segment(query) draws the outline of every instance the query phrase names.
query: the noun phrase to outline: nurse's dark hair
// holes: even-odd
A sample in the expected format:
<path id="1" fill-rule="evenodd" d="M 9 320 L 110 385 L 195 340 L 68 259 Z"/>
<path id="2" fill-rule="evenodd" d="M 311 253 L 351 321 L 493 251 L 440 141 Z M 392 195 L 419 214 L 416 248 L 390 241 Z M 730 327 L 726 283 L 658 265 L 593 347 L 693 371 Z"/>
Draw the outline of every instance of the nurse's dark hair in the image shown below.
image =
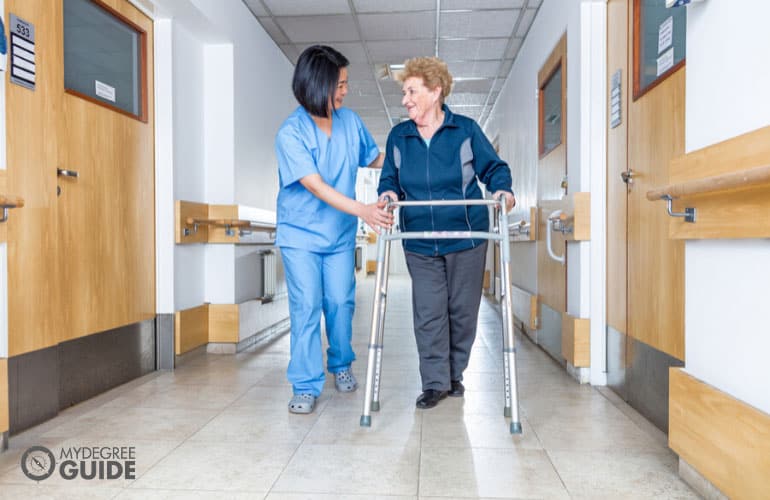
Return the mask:
<path id="1" fill-rule="evenodd" d="M 322 45 L 313 45 L 304 50 L 297 61 L 293 77 L 292 88 L 295 98 L 311 115 L 327 118 L 329 117 L 329 100 L 335 94 L 341 68 L 348 66 L 349 62 L 347 58 L 339 52 L 331 47 Z"/>

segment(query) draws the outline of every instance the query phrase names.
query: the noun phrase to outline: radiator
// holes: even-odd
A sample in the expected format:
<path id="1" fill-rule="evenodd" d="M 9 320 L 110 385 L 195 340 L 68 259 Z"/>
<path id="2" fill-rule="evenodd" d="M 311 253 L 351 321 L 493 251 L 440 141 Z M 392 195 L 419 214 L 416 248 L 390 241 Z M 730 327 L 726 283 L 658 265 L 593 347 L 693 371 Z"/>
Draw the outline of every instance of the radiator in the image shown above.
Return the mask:
<path id="1" fill-rule="evenodd" d="M 276 254 L 273 250 L 261 252 L 262 270 L 262 299 L 270 299 L 274 297 L 276 293 L 277 269 L 276 271 L 277 258 Z"/>

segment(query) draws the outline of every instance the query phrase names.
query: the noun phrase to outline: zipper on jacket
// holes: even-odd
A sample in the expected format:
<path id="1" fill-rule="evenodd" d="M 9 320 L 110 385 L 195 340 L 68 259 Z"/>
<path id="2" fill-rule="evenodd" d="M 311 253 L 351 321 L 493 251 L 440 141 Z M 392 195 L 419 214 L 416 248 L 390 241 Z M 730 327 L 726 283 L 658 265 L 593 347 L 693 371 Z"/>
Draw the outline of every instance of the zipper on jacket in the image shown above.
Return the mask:
<path id="1" fill-rule="evenodd" d="M 433 201 L 430 174 L 430 147 L 422 138 L 421 139 L 426 148 L 426 173 L 429 201 Z M 436 231 L 434 217 L 433 206 L 430 206 L 431 222 L 432 231 Z M 438 240 L 433 240 L 434 246 L 434 256 L 438 256 Z M 431 143 L 437 134 L 435 132 L 431 139 Z"/>

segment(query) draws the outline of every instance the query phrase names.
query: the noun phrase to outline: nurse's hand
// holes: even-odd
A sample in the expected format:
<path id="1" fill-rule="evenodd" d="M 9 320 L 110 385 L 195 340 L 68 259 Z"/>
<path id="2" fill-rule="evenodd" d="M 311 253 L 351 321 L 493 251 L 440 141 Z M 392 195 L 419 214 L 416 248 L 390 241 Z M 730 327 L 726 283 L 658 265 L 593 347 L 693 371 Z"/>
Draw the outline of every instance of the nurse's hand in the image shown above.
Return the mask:
<path id="1" fill-rule="evenodd" d="M 507 191 L 500 190 L 500 191 L 495 192 L 492 196 L 493 199 L 499 199 L 501 196 L 505 198 L 506 204 L 506 211 L 509 211 L 515 206 L 516 202 L 515 198 L 513 194 Z"/>
<path id="2" fill-rule="evenodd" d="M 386 202 L 381 200 L 375 203 L 363 205 L 359 217 L 363 219 L 365 223 L 371 227 L 377 234 L 381 234 L 381 230 L 390 228 L 393 222 L 393 214 L 385 210 Z"/>

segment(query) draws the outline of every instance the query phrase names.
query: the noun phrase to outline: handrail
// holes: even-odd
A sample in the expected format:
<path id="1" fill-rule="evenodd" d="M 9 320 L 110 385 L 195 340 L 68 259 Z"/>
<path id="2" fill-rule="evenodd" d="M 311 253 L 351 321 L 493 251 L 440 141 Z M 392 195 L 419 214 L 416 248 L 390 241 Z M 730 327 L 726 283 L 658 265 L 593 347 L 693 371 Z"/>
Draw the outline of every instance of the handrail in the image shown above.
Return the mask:
<path id="1" fill-rule="evenodd" d="M 511 237 L 523 235 L 529 235 L 531 230 L 531 223 L 524 219 L 523 219 L 508 224 L 509 229 L 509 233 Z"/>
<path id="2" fill-rule="evenodd" d="M 0 208 L 2 208 L 2 215 L 0 218 L 0 223 L 4 222 L 8 220 L 8 209 L 13 208 L 20 208 L 24 206 L 24 199 L 20 197 L 5 195 L 0 195 Z"/>
<path id="3" fill-rule="evenodd" d="M 186 220 L 187 225 L 211 225 L 221 227 L 248 227 L 252 224 L 250 221 L 237 219 L 216 219 L 200 218 L 188 217 Z"/>
<path id="4" fill-rule="evenodd" d="M 729 173 L 676 183 L 652 190 L 647 192 L 646 196 L 649 201 L 667 200 L 666 197 L 677 198 L 737 188 L 743 188 L 770 183 L 770 165 L 741 170 Z"/>
<path id="5" fill-rule="evenodd" d="M 234 228 L 251 228 L 251 221 L 235 219 L 213 219 L 189 217 L 185 221 L 187 225 L 193 226 L 192 233 L 197 233 L 199 225 L 208 225 L 218 227 L 225 227 L 225 236 L 235 236 Z M 185 228 L 183 232 L 187 237 L 190 233 L 189 229 Z M 245 230 L 239 229 L 239 234 Z"/>

